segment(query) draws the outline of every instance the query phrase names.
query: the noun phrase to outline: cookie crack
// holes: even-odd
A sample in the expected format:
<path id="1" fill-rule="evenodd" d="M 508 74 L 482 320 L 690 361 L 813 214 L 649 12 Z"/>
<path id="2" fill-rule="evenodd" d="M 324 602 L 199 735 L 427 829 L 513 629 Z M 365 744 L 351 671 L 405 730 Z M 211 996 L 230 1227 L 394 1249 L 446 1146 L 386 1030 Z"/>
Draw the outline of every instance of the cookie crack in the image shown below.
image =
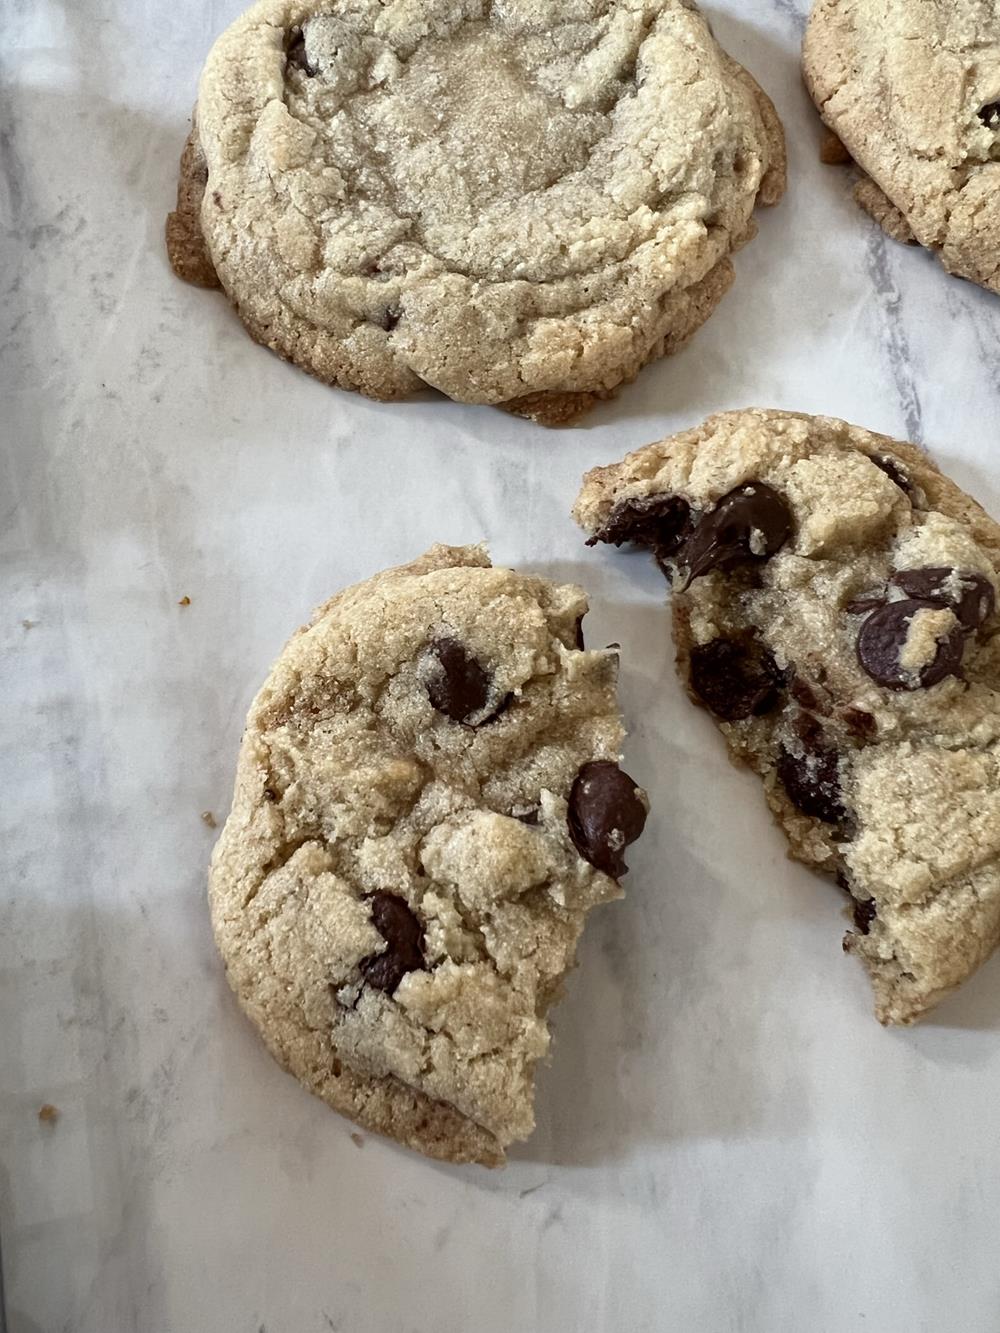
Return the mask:
<path id="1" fill-rule="evenodd" d="M 284 868 L 301 848 L 311 842 L 321 846 L 325 845 L 322 839 L 314 831 L 283 842 L 259 869 L 259 878 L 242 899 L 240 905 L 245 910 L 256 898 L 269 879 L 277 872 Z"/>
<path id="2" fill-rule="evenodd" d="M 397 183 L 385 150 L 374 144 L 355 112 L 344 112 L 351 115 L 352 123 L 363 131 L 368 153 L 377 161 L 379 178 L 389 202 L 394 220 L 406 224 L 408 234 L 412 234 L 426 256 L 440 267 L 437 277 L 458 277 L 473 282 L 496 286 L 536 281 L 550 287 L 560 282 L 576 284 L 603 274 L 615 275 L 615 270 L 629 264 L 640 247 L 657 238 L 661 228 L 654 228 L 649 235 L 634 239 L 617 257 L 552 278 L 530 280 L 513 275 L 501 277 L 448 260 L 432 247 L 422 224 L 402 207 Z M 693 191 L 678 185 L 665 192 L 651 187 L 649 196 L 641 204 L 658 218 L 665 219 L 671 205 Z M 645 14 L 636 52 L 628 68 L 628 79 L 637 87 L 641 86 L 637 76 L 642 50 L 657 19 L 657 15 Z M 586 167 L 578 167 L 558 175 L 552 183 L 527 191 L 523 197 L 528 198 L 541 195 L 583 171 Z M 294 114 L 285 88 L 280 96 L 275 96 L 256 114 L 259 122 L 269 104 L 279 102 Z M 357 191 L 353 196 L 356 201 L 382 208 L 385 203 L 369 193 Z M 268 175 L 276 202 L 291 204 L 286 192 L 277 190 L 273 173 L 268 169 Z M 613 133 L 609 131 L 588 147 L 587 164 Z M 372 91 L 353 91 L 345 100 L 345 109 Z M 613 211 L 618 221 L 625 222 L 638 211 L 633 209 L 627 213 L 621 210 Z M 763 179 L 747 205 L 751 212 L 763 186 Z M 606 198 L 613 204 L 615 199 L 608 191 L 608 181 L 602 180 L 601 185 Z M 691 86 L 707 81 L 708 75 L 701 74 L 692 77 Z M 295 317 L 305 319 L 315 326 L 316 322 L 285 305 Z M 249 137 L 241 154 L 244 161 L 250 155 Z M 286 277 L 299 276 L 300 272 L 286 265 Z M 338 276 L 348 278 L 362 276 L 349 271 L 341 271 Z M 302 213 L 306 221 L 313 227 L 316 220 Z M 697 278 L 684 285 L 692 286 Z"/>

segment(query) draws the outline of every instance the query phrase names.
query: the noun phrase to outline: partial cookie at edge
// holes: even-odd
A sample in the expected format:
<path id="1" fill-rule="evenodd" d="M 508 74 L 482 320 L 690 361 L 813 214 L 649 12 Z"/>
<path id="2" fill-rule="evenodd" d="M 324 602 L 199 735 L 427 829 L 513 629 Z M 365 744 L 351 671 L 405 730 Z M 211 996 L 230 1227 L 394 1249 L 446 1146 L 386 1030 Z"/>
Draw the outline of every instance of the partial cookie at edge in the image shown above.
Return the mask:
<path id="1" fill-rule="evenodd" d="M 896 240 L 920 244 L 936 255 L 947 271 L 997 292 L 1000 286 L 1000 117 L 989 123 L 980 113 L 1000 98 L 1000 33 L 974 27 L 986 18 L 986 7 L 963 1 L 913 4 L 910 0 L 815 0 L 803 43 L 803 71 L 807 87 L 824 121 L 840 138 L 864 175 L 855 193 L 858 204 Z"/>

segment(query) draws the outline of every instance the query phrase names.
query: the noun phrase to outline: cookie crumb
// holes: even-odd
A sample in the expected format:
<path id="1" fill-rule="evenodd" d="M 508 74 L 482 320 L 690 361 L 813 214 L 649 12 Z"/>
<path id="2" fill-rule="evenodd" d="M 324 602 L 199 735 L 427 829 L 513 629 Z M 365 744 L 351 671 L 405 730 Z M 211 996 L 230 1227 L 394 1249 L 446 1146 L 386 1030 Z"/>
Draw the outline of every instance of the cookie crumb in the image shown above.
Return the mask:
<path id="1" fill-rule="evenodd" d="M 25 630 L 29 630 L 35 627 L 39 622 L 28 619 L 22 619 L 22 626 Z"/>
<path id="2" fill-rule="evenodd" d="M 351 1141 L 360 1149 L 364 1147 L 365 1140 L 361 1134 L 353 1131 L 350 1135 Z"/>
<path id="3" fill-rule="evenodd" d="M 819 155 L 821 162 L 825 165 L 846 165 L 853 162 L 852 156 L 837 135 L 829 130 L 824 136 L 821 143 Z"/>
<path id="4" fill-rule="evenodd" d="M 38 1115 L 39 1121 L 49 1124 L 53 1124 L 58 1120 L 60 1113 L 58 1108 L 52 1104 L 46 1103 L 39 1108 Z"/>
<path id="5" fill-rule="evenodd" d="M 191 605 L 191 599 L 189 596 L 185 595 L 178 601 L 178 605 L 185 607 Z"/>
<path id="6" fill-rule="evenodd" d="M 200 818 L 208 827 L 213 829 L 217 827 L 217 822 L 212 810 L 206 810 L 201 813 Z"/>

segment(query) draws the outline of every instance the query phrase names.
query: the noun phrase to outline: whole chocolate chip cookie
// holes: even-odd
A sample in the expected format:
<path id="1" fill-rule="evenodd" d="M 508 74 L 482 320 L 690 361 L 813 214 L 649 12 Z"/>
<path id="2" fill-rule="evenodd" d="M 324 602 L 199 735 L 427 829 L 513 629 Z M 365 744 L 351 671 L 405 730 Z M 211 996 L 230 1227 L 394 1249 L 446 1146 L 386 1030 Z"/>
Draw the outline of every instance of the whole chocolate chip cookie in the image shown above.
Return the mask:
<path id="1" fill-rule="evenodd" d="M 770 102 L 747 72 L 724 53 L 690 0 L 582 0 L 563 10 L 525 0 L 493 5 L 480 0 L 401 0 L 349 5 L 342 0 L 261 0 L 223 34 L 210 54 L 200 85 L 195 126 L 183 160 L 177 210 L 167 224 L 168 251 L 177 273 L 203 283 L 212 268 L 254 337 L 327 382 L 391 401 L 430 385 L 458 401 L 496 404 L 549 425 L 571 419 L 633 378 L 646 362 L 677 349 L 709 315 L 732 281 L 731 254 L 754 235 L 754 204 L 776 202 L 784 189 L 784 135 Z"/>
<path id="2" fill-rule="evenodd" d="M 824 120 L 866 175 L 855 189 L 856 199 L 894 239 L 919 243 L 937 254 L 948 271 L 1000 292 L 1000 4 L 995 0 L 816 0 L 804 41 L 805 80 Z"/>
<path id="3" fill-rule="evenodd" d="M 1000 942 L 1000 619 L 997 615 L 1000 527 L 913 447 L 828 418 L 753 410 L 728 413 L 588 474 L 574 511 L 591 542 L 634 542 L 651 549 L 674 586 L 673 613 L 680 671 L 693 697 L 714 715 L 734 755 L 761 774 L 768 800 L 799 858 L 835 876 L 855 899 L 854 926 L 844 945 L 867 965 L 874 985 L 877 1017 L 885 1023 L 910 1023 L 963 981 Z"/>
<path id="4" fill-rule="evenodd" d="M 582 590 L 491 567 L 483 548 L 435 547 L 413 564 L 383 573 L 333 598 L 290 641 L 251 707 L 242 744 L 233 807 L 213 857 L 209 893 L 214 930 L 232 988 L 278 1061 L 338 1111 L 431 1157 L 498 1164 L 508 1144 L 532 1132 L 534 1067 L 550 1046 L 545 1015 L 573 961 L 585 917 L 592 906 L 619 896 L 625 849 L 643 830 L 646 796 L 617 765 L 623 732 L 616 701 L 617 652 L 578 649 L 579 622 L 588 607 Z"/>

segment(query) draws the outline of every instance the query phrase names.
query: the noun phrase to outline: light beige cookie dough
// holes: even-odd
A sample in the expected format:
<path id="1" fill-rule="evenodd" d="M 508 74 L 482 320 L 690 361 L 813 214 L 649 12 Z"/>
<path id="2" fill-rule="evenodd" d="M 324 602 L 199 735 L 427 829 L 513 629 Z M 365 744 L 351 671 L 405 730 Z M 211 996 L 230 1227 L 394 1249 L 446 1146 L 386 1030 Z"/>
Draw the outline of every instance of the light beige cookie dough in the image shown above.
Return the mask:
<path id="1" fill-rule="evenodd" d="M 1000 527 L 916 448 L 833 419 L 750 409 L 716 416 L 700 427 L 635 452 L 619 463 L 588 473 L 574 513 L 595 542 L 637 542 L 652 549 L 674 585 L 673 612 L 680 670 L 694 699 L 712 712 L 734 756 L 756 770 L 796 857 L 836 877 L 854 899 L 854 925 L 844 945 L 864 961 L 874 985 L 877 1017 L 884 1023 L 911 1023 L 968 977 L 1000 942 L 1000 619 L 996 616 Z"/>
<path id="2" fill-rule="evenodd" d="M 867 176 L 855 189 L 857 201 L 894 239 L 918 243 L 936 253 L 948 271 L 1000 292 L 1000 3 L 996 0 L 817 0 L 807 28 L 804 45 L 804 78 L 823 119 Z"/>
<path id="3" fill-rule="evenodd" d="M 483 548 L 436 546 L 412 564 L 382 573 L 332 599 L 292 638 L 251 707 L 240 754 L 233 808 L 213 856 L 209 893 L 213 925 L 230 984 L 276 1059 L 337 1111 L 432 1157 L 497 1165 L 509 1144 L 532 1131 L 534 1070 L 550 1046 L 546 1014 L 572 964 L 585 917 L 594 905 L 619 897 L 625 847 L 640 834 L 646 815 L 646 797 L 617 765 L 624 731 L 616 702 L 617 653 L 583 650 L 580 623 L 588 607 L 583 590 L 491 567 Z"/>
<path id="4" fill-rule="evenodd" d="M 221 36 L 209 55 L 199 88 L 196 124 L 183 158 L 177 210 L 168 220 L 168 251 L 177 273 L 204 283 L 206 260 L 254 337 L 329 383 L 391 401 L 430 386 L 460 402 L 497 404 L 547 424 L 572 419 L 634 377 L 646 362 L 677 349 L 709 315 L 732 281 L 731 254 L 754 235 L 753 206 L 777 202 L 786 180 L 783 134 L 772 105 L 748 73 L 723 53 L 690 0 L 579 0 L 558 10 L 540 0 L 359 0 L 261 0 Z"/>

